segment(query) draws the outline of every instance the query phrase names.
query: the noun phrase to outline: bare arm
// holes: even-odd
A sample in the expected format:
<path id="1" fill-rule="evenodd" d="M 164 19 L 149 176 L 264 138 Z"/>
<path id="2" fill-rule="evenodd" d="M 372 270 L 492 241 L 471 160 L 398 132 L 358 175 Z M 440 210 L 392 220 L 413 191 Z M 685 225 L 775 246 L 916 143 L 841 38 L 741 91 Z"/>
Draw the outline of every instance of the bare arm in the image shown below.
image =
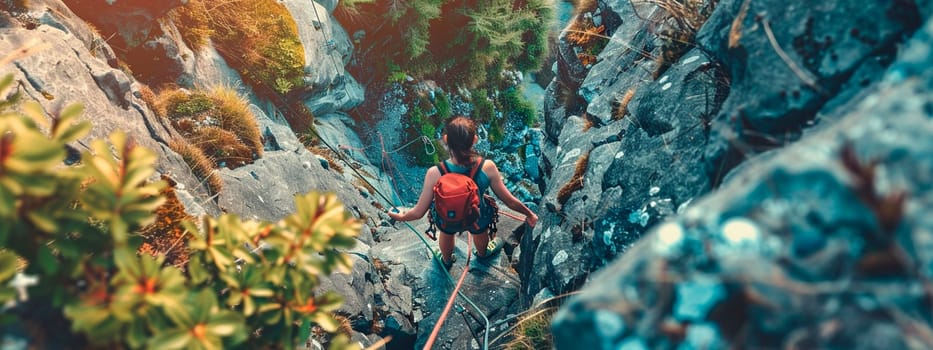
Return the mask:
<path id="1" fill-rule="evenodd" d="M 402 213 L 388 213 L 389 216 L 398 221 L 410 221 L 418 219 L 424 216 L 433 200 L 433 189 L 440 177 L 440 171 L 435 166 L 428 169 L 426 173 L 422 190 L 417 203 L 412 209 Z"/>
<path id="2" fill-rule="evenodd" d="M 485 163 L 483 169 L 484 171 L 490 179 L 490 187 L 499 199 L 502 200 L 505 205 L 511 209 L 521 213 L 526 216 L 525 222 L 534 227 L 539 217 L 514 196 L 506 187 L 496 165 L 491 160 Z"/>

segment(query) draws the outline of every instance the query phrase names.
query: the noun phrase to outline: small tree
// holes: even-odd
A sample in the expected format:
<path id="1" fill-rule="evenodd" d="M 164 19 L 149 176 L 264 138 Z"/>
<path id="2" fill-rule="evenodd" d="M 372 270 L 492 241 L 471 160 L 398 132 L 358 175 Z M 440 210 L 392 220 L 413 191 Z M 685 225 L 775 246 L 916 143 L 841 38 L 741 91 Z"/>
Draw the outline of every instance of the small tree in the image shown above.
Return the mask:
<path id="1" fill-rule="evenodd" d="M 82 107 L 73 105 L 47 116 L 36 102 L 17 104 L 18 94 L 0 102 L 0 305 L 12 304 L 0 317 L 5 329 L 14 323 L 34 341 L 71 348 L 92 347 L 114 348 L 203 349 L 249 347 L 291 348 L 305 342 L 313 324 L 332 332 L 339 326 L 330 313 L 341 304 L 336 294 L 313 294 L 321 275 L 348 270 L 352 261 L 338 250 L 352 247 L 361 224 L 349 215 L 331 194 L 310 194 L 296 197 L 296 213 L 278 222 L 244 221 L 233 215 L 202 219 L 199 225 L 183 223 L 189 234 L 189 262 L 180 268 L 165 265 L 164 258 L 136 254 L 142 240 L 136 230 L 153 220 L 153 211 L 164 201 L 160 191 L 166 184 L 162 181 L 151 181 L 156 155 L 121 133 L 112 134 L 108 142 L 96 140 L 76 165 L 65 165 L 66 146 L 88 132 L 90 124 L 77 120 Z M 17 274 L 35 277 L 35 286 L 10 286 L 9 281 Z M 7 96 L 14 84 L 11 75 L 0 80 L 0 96 Z M 349 347 L 346 337 L 336 337 L 331 348 Z M 26 292 L 28 300 L 19 297 L 19 292 Z M 69 325 L 62 330 L 50 325 Z"/>

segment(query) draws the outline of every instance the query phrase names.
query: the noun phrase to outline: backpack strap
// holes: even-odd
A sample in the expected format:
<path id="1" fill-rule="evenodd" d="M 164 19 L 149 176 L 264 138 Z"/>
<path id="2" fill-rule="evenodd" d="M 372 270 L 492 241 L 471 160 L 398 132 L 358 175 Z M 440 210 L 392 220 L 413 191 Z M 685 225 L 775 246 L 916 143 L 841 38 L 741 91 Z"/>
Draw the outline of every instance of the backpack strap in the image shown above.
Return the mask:
<path id="1" fill-rule="evenodd" d="M 482 166 L 485 160 L 484 158 L 480 156 L 477 163 L 473 166 L 469 174 L 469 177 L 475 181 L 475 176 L 478 171 Z"/>
<path id="2" fill-rule="evenodd" d="M 446 165 L 446 161 L 440 161 L 437 166 L 439 170 L 441 175 L 445 175 L 445 174 L 449 173 L 449 171 Z"/>

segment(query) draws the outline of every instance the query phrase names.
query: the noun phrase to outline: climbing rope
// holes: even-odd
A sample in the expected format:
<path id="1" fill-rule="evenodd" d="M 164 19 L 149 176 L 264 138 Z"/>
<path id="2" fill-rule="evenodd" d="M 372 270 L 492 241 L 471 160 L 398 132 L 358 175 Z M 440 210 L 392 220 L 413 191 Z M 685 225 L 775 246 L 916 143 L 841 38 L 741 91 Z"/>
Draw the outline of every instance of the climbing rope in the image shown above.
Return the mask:
<path id="1" fill-rule="evenodd" d="M 425 146 L 425 153 L 428 155 L 432 155 L 436 153 L 436 149 L 432 141 L 426 136 L 423 135 L 417 138 L 416 138 L 401 146 L 391 151 L 385 153 L 395 153 L 418 141 L 422 141 Z"/>
<path id="2" fill-rule="evenodd" d="M 454 303 L 467 273 L 472 254 L 470 254 L 472 238 L 467 238 L 467 257 L 465 265 L 450 297 L 431 333 L 423 349 L 426 350 L 430 350 L 436 339 L 439 333 L 440 329 L 444 323 L 450 310 Z M 488 336 L 488 328 L 487 330 L 487 338 Z"/>
<path id="3" fill-rule="evenodd" d="M 499 214 L 501 214 L 518 221 L 524 222 L 527 219 L 510 213 L 506 211 L 502 211 L 500 210 Z"/>
<path id="4" fill-rule="evenodd" d="M 321 31 L 322 35 L 327 46 L 330 51 L 336 51 L 336 44 L 334 40 L 329 39 L 326 32 L 323 27 L 319 28 L 316 25 L 315 28 Z M 328 56 L 330 56 L 333 67 L 334 65 L 335 73 L 339 74 L 343 70 L 342 66 L 337 64 L 336 59 L 333 57 L 335 56 L 328 51 Z M 317 10 L 315 1 L 311 0 L 311 6 L 318 23 L 323 23 L 321 20 Z M 346 82 L 343 82 L 343 87 L 348 98 L 350 97 L 350 93 L 347 86 Z M 330 85 L 327 89 L 330 90 Z"/>

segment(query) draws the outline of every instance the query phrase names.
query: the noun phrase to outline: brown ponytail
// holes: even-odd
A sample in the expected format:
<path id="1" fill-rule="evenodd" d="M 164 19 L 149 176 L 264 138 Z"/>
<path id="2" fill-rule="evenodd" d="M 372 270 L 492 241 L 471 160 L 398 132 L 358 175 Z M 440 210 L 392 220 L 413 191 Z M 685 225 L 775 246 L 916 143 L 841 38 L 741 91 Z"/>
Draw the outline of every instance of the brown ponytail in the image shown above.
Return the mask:
<path id="1" fill-rule="evenodd" d="M 449 120 L 445 127 L 444 132 L 447 136 L 447 144 L 449 151 L 456 162 L 462 165 L 471 165 L 473 156 L 477 153 L 473 150 L 473 141 L 476 135 L 476 124 L 472 119 L 462 116 L 458 116 Z"/>

